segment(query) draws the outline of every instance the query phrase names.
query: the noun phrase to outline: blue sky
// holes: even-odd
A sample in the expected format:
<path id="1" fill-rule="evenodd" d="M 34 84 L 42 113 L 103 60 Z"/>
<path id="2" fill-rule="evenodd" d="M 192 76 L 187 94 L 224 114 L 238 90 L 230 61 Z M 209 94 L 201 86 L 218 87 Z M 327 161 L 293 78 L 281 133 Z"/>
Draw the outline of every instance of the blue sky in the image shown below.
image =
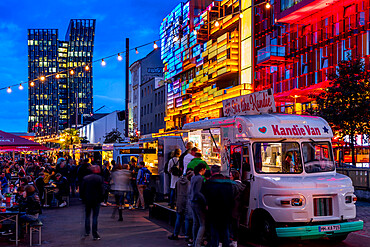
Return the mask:
<path id="1" fill-rule="evenodd" d="M 109 0 L 104 1 L 92 0 L 36 0 L 32 1 L 26 0 L 15 1 L 11 0 L 0 0 L 0 88 L 23 82 L 28 81 L 27 42 L 27 28 L 59 28 L 59 39 L 63 41 L 70 19 L 89 18 L 96 19 L 96 29 L 94 55 L 94 60 L 108 56 L 125 50 L 125 37 L 130 38 L 130 47 L 138 46 L 154 40 L 159 39 L 159 29 L 162 19 L 181 1 L 177 0 Z M 107 64 L 104 68 L 98 63 L 94 63 L 94 110 L 106 105 L 100 112 L 110 112 L 116 110 L 121 110 L 125 108 L 124 103 L 125 61 L 118 62 L 116 58 L 106 60 Z M 26 132 L 28 115 L 28 93 L 26 85 L 22 92 L 15 86 L 10 94 L 4 90 L 0 91 L 0 130 L 11 132 Z M 152 50 L 152 46 L 138 49 L 140 54 L 130 53 L 130 63 L 140 59 Z"/>

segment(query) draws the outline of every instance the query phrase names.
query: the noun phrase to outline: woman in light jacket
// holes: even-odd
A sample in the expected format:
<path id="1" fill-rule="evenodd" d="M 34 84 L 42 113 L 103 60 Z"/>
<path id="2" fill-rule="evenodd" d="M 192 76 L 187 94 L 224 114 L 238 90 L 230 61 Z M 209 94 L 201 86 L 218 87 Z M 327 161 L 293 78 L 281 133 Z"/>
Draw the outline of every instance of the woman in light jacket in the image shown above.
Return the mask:
<path id="1" fill-rule="evenodd" d="M 131 173 L 128 169 L 127 170 L 128 166 L 127 164 L 121 165 L 122 164 L 117 164 L 113 171 L 111 175 L 112 179 L 112 184 L 111 189 L 114 193 L 115 196 L 116 208 L 115 208 L 112 216 L 114 216 L 115 211 L 118 209 L 119 214 L 119 218 L 118 221 L 123 221 L 122 212 L 124 208 L 125 204 L 124 200 L 126 195 L 131 191 L 130 185 Z"/>

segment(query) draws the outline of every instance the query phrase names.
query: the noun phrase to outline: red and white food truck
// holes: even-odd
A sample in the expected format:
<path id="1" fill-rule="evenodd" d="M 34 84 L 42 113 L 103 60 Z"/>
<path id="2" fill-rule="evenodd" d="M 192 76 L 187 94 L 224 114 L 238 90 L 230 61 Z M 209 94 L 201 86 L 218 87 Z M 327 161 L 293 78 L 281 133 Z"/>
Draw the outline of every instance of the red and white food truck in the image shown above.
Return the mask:
<path id="1" fill-rule="evenodd" d="M 263 239 L 270 240 L 279 237 L 297 237 L 305 239 L 327 237 L 333 240 L 344 240 L 349 233 L 363 229 L 363 222 L 354 220 L 356 213 L 354 189 L 350 178 L 336 172 L 331 141 L 333 134 L 331 129 L 327 122 L 322 118 L 310 116 L 282 114 L 263 114 L 259 115 L 239 115 L 201 121 L 185 124 L 183 130 L 188 131 L 183 136 L 190 141 L 194 141 L 202 151 L 209 165 L 216 164 L 221 165 L 221 171 L 228 175 L 231 168 L 240 171 L 242 182 L 247 185 L 242 199 L 243 203 L 243 208 L 240 220 L 241 225 L 251 229 Z"/>

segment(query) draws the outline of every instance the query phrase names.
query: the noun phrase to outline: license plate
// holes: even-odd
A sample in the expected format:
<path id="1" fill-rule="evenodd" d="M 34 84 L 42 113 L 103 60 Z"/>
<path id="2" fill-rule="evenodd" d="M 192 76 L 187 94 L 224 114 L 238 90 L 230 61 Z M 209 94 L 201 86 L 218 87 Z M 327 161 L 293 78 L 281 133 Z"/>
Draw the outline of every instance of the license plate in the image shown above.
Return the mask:
<path id="1" fill-rule="evenodd" d="M 335 231 L 341 230 L 340 229 L 340 225 L 331 225 L 329 226 L 319 226 L 319 232 Z"/>

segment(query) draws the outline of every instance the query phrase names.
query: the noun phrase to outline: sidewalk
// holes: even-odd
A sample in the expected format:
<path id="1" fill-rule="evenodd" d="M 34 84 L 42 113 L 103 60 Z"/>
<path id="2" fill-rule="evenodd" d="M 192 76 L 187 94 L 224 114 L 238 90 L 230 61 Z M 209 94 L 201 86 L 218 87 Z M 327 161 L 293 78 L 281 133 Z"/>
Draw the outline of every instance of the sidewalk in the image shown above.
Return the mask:
<path id="1" fill-rule="evenodd" d="M 91 235 L 85 239 L 82 239 L 84 222 L 83 212 L 84 208 L 82 203 L 76 198 L 71 198 L 70 203 L 70 207 L 64 208 L 44 209 L 40 218 L 44 224 L 42 231 L 42 246 L 48 247 L 65 246 L 71 247 L 78 246 L 105 246 L 103 247 L 118 246 L 138 247 L 145 246 L 185 246 L 184 240 L 175 241 L 171 241 L 166 238 L 172 233 L 169 232 L 170 228 L 159 221 L 148 219 L 148 210 L 124 210 L 123 216 L 124 222 L 118 222 L 118 211 L 114 220 L 111 218 L 113 207 L 101 207 L 98 222 L 98 230 L 101 237 L 100 241 L 93 241 Z M 19 246 L 28 246 L 29 242 L 27 235 L 26 239 L 22 239 Z M 0 246 L 15 246 L 15 242 L 0 242 Z"/>

